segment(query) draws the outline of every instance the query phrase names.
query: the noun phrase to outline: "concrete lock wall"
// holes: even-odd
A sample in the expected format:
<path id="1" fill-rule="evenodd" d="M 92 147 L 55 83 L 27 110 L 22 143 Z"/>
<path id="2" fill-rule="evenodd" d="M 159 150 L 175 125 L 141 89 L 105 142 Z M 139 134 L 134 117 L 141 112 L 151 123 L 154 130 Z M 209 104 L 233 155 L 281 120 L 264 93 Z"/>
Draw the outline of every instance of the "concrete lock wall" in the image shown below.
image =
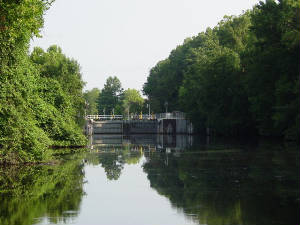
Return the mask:
<path id="1" fill-rule="evenodd" d="M 135 120 L 130 120 L 126 121 L 120 120 L 95 121 L 88 121 L 86 127 L 86 133 L 90 135 L 95 134 L 125 134 L 123 135 L 139 134 L 193 134 L 192 124 L 188 120 L 182 119 L 160 119 L 158 120 L 141 120 L 143 121 Z"/>
<path id="2" fill-rule="evenodd" d="M 192 134 L 193 132 L 192 125 L 188 120 L 182 119 L 159 119 L 158 122 L 158 133 L 163 134 Z"/>
<path id="3" fill-rule="evenodd" d="M 122 144 L 123 142 L 123 135 L 121 134 L 113 134 L 115 135 L 109 134 L 96 134 L 94 135 L 92 140 L 94 145 L 97 144 Z"/>
<path id="4" fill-rule="evenodd" d="M 176 133 L 186 133 L 187 131 L 187 121 L 185 120 L 176 120 Z"/>
<path id="5" fill-rule="evenodd" d="M 93 122 L 93 133 L 96 134 L 122 134 L 123 132 L 123 121 L 116 121 L 110 120 L 112 121 L 97 121 Z"/>
<path id="6" fill-rule="evenodd" d="M 131 120 L 127 121 L 124 121 L 124 126 L 123 124 L 124 130 L 123 128 L 124 134 L 153 134 L 157 133 L 157 121 L 140 121 Z"/>

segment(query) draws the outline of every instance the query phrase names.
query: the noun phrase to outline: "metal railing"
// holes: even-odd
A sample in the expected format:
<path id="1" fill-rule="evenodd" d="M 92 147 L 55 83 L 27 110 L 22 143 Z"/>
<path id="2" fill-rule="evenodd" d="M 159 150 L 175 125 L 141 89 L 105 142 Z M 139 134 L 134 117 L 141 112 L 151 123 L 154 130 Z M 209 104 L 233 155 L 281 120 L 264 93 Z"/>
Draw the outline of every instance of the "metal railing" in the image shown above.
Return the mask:
<path id="1" fill-rule="evenodd" d="M 155 115 L 143 114 L 131 114 L 133 115 L 125 116 L 124 119 L 127 120 L 154 120 L 156 119 Z"/>
<path id="2" fill-rule="evenodd" d="M 184 119 L 186 118 L 186 114 L 182 112 L 176 111 L 177 112 L 167 113 L 163 113 L 148 115 L 150 114 L 132 114 L 128 116 L 118 115 L 88 115 L 85 117 L 86 119 L 101 120 L 144 120 L 166 119 Z"/>
<path id="3" fill-rule="evenodd" d="M 87 114 L 86 119 L 101 120 L 123 120 L 123 115 L 88 115 Z"/>

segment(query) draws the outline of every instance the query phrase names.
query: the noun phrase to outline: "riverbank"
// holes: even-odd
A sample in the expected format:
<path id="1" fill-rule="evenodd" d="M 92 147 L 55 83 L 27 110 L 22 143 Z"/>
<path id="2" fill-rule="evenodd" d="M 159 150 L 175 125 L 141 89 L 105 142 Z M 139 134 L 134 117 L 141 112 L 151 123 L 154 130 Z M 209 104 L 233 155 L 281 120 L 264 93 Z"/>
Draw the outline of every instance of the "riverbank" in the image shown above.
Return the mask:
<path id="1" fill-rule="evenodd" d="M 89 150 L 86 146 L 73 146 L 69 147 L 65 146 L 66 147 L 54 146 L 50 146 L 52 147 L 48 148 L 47 153 L 44 154 L 48 156 L 44 160 L 36 161 L 21 161 L 17 154 L 15 154 L 11 153 L 11 154 L 5 157 L 0 157 L 0 166 L 18 166 L 22 165 L 26 166 L 47 165 L 56 165 L 60 164 L 61 160 L 60 156 L 63 156 L 68 154 L 72 154 L 86 152 Z"/>

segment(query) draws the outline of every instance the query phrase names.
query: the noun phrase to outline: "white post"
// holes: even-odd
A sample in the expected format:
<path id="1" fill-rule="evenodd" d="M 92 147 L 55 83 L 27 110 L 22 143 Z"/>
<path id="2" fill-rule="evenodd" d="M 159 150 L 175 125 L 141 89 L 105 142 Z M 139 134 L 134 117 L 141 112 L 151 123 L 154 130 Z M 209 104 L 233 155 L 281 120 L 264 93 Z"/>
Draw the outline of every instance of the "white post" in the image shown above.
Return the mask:
<path id="1" fill-rule="evenodd" d="M 129 113 L 130 107 L 128 107 L 128 121 L 129 119 L 129 115 L 130 111 Z"/>

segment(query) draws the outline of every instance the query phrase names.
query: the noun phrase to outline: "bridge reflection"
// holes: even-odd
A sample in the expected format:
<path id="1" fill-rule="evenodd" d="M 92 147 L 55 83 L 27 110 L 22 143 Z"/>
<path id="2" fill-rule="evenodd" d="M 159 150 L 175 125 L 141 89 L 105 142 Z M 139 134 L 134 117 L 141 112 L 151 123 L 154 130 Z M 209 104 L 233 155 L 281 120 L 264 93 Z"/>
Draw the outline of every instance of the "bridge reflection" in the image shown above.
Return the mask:
<path id="1" fill-rule="evenodd" d="M 154 151 L 164 151 L 168 152 L 173 151 L 181 151 L 191 147 L 193 143 L 193 136 L 189 135 L 166 135 L 152 134 L 142 135 L 144 134 L 126 136 L 122 135 L 104 135 L 106 134 L 96 135 L 97 134 L 90 136 L 89 144 L 92 151 L 106 151 L 115 150 L 113 151 L 121 150 L 125 148 L 133 150 Z"/>

